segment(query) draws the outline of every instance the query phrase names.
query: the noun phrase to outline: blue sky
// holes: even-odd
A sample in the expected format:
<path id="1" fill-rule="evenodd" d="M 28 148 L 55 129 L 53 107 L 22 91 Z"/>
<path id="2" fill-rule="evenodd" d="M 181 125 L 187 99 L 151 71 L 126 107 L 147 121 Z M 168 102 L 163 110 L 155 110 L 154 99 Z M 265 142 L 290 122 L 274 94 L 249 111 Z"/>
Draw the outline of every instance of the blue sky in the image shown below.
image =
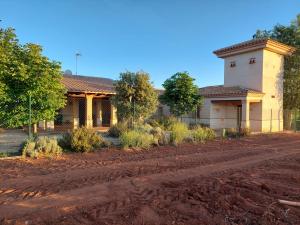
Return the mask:
<path id="1" fill-rule="evenodd" d="M 61 62 L 63 70 L 70 69 L 75 73 L 75 54 L 78 50 L 82 55 L 78 62 L 78 74 L 99 76 L 117 79 L 120 72 L 127 70 L 134 71 L 143 70 L 149 73 L 156 87 L 160 87 L 164 80 L 179 71 L 188 71 L 196 80 L 197 85 L 202 86 L 223 84 L 223 61 L 215 56 L 212 51 L 225 46 L 250 39 L 257 29 L 269 29 L 277 23 L 288 24 L 300 11 L 300 0 L 294 0 L 155 0 L 18 0 L 0 0 L 0 18 L 2 27 L 14 27 L 21 43 L 31 42 L 41 44 L 44 49 L 44 54 L 50 58 Z"/>

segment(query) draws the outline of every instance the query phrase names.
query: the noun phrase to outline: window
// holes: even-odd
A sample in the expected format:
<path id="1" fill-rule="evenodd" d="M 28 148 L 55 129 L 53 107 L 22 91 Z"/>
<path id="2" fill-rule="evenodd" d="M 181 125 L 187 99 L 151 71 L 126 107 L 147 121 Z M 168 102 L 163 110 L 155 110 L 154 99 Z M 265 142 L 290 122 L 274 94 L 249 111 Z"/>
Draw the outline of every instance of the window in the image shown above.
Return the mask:
<path id="1" fill-rule="evenodd" d="M 249 64 L 253 64 L 256 63 L 256 58 L 250 58 L 249 63 Z"/>
<path id="2" fill-rule="evenodd" d="M 235 61 L 231 61 L 230 63 L 230 67 L 235 67 L 236 66 L 236 62 Z"/>

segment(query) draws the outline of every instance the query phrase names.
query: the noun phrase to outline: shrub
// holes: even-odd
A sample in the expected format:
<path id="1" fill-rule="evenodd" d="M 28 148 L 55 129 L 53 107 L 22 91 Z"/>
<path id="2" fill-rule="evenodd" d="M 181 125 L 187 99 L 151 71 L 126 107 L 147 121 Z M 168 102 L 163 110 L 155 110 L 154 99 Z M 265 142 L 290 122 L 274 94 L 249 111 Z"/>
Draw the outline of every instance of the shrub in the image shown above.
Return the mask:
<path id="1" fill-rule="evenodd" d="M 147 149 L 151 147 L 151 145 L 155 144 L 155 140 L 153 136 L 153 135 L 146 133 L 140 132 L 136 130 L 132 130 L 122 133 L 120 137 L 121 145 L 124 148 L 132 148 L 130 147 L 142 148 Z"/>
<path id="2" fill-rule="evenodd" d="M 153 118 L 148 120 L 147 122 L 153 127 L 159 127 L 163 129 L 164 130 L 170 130 L 170 129 L 173 124 L 178 122 L 177 118 L 172 116 L 161 116 L 159 117 L 153 117 Z"/>
<path id="3" fill-rule="evenodd" d="M 185 123 L 179 122 L 175 122 L 177 123 L 173 123 L 170 127 L 171 135 L 171 142 L 176 145 L 181 143 L 187 138 L 190 136 L 190 130 L 189 132 L 188 127 Z"/>
<path id="4" fill-rule="evenodd" d="M 248 128 L 242 128 L 238 130 L 239 129 L 232 128 L 228 128 L 230 129 L 226 129 L 225 132 L 225 136 L 231 138 L 235 138 L 242 137 L 250 135 L 250 129 Z"/>
<path id="5" fill-rule="evenodd" d="M 9 153 L 7 152 L 0 152 L 0 158 L 4 158 L 9 156 Z"/>
<path id="6" fill-rule="evenodd" d="M 63 134 L 63 138 L 59 141 L 59 145 L 65 149 L 66 150 L 68 150 L 76 152 L 89 152 L 108 145 L 108 143 L 104 140 L 102 136 L 99 135 L 94 131 L 90 129 L 83 127 L 82 127 L 64 135 Z"/>
<path id="7" fill-rule="evenodd" d="M 214 130 L 210 129 L 212 128 L 198 126 L 194 128 L 191 133 L 192 133 L 193 140 L 196 142 L 199 142 L 204 143 L 205 141 L 214 139 L 216 135 L 215 134 Z"/>
<path id="8" fill-rule="evenodd" d="M 249 136 L 250 134 L 250 129 L 248 128 L 242 128 L 242 130 L 241 128 L 239 132 L 240 136 Z"/>
<path id="9" fill-rule="evenodd" d="M 155 140 L 157 145 L 168 145 L 170 142 L 170 132 L 168 132 L 163 130 L 159 127 L 155 127 L 151 129 L 150 134 L 152 134 Z"/>
<path id="10" fill-rule="evenodd" d="M 160 127 L 161 129 L 161 125 L 158 120 L 159 119 L 151 118 L 146 121 L 146 122 L 152 126 L 152 127 L 157 128 L 155 127 Z"/>
<path id="11" fill-rule="evenodd" d="M 62 148 L 59 146 L 56 138 L 42 137 L 38 137 L 36 138 L 31 140 L 29 139 L 25 142 L 22 151 L 22 155 L 25 157 L 37 158 L 40 157 L 49 157 L 51 158 L 56 157 L 62 154 Z"/>
<path id="12" fill-rule="evenodd" d="M 205 127 L 209 128 L 209 125 L 208 124 L 200 123 L 190 123 L 189 125 L 189 129 L 193 130 L 194 129 L 198 128 L 200 126 L 201 127 Z"/>
<path id="13" fill-rule="evenodd" d="M 118 123 L 109 128 L 108 133 L 109 136 L 114 137 L 120 137 L 120 135 L 124 132 L 128 130 L 128 124 L 125 122 L 122 122 Z"/>
<path id="14" fill-rule="evenodd" d="M 143 124 L 137 124 L 135 125 L 134 130 L 138 131 L 139 132 L 146 133 L 150 133 L 153 128 L 150 124 L 145 123 Z"/>

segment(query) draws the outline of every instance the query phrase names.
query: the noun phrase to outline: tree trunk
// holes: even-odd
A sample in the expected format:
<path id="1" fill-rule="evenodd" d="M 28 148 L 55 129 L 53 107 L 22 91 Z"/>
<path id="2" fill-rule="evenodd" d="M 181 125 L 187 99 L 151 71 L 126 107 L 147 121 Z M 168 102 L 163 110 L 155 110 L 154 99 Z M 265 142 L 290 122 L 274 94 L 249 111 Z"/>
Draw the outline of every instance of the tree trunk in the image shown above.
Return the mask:
<path id="1" fill-rule="evenodd" d="M 283 117 L 284 123 L 283 121 L 284 125 L 284 129 L 287 130 L 291 130 L 293 129 L 292 125 L 293 119 L 293 115 L 292 110 L 284 110 Z"/>

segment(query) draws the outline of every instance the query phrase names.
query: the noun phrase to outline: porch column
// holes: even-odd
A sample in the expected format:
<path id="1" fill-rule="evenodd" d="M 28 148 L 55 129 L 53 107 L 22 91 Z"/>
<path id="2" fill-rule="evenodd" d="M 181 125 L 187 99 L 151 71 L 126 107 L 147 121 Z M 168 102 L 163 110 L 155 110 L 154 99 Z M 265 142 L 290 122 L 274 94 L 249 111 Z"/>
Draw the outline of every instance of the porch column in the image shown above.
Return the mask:
<path id="1" fill-rule="evenodd" d="M 93 95 L 86 95 L 86 119 L 85 124 L 87 128 L 92 128 L 93 126 L 93 115 L 92 117 L 93 111 L 92 109 L 93 105 Z"/>
<path id="2" fill-rule="evenodd" d="M 96 116 L 97 120 L 96 122 L 98 127 L 102 126 L 102 100 L 100 99 L 99 98 L 96 102 Z"/>
<path id="3" fill-rule="evenodd" d="M 246 100 L 245 100 L 243 101 L 242 102 L 242 115 L 241 128 L 250 128 L 250 102 Z"/>
<path id="4" fill-rule="evenodd" d="M 111 111 L 110 126 L 111 126 L 117 123 L 117 110 L 113 105 L 112 103 L 111 105 Z"/>
<path id="5" fill-rule="evenodd" d="M 38 127 L 41 128 L 42 130 L 46 130 L 46 121 L 44 120 L 40 121 L 39 120 Z"/>
<path id="6" fill-rule="evenodd" d="M 76 98 L 72 98 L 72 118 L 73 122 L 72 120 L 73 129 L 77 129 L 79 126 L 79 100 Z"/>
<path id="7" fill-rule="evenodd" d="M 52 121 L 47 121 L 46 124 L 48 130 L 54 130 L 54 120 L 50 120 Z"/>
<path id="8" fill-rule="evenodd" d="M 34 123 L 33 126 L 33 134 L 37 134 L 37 123 Z"/>

